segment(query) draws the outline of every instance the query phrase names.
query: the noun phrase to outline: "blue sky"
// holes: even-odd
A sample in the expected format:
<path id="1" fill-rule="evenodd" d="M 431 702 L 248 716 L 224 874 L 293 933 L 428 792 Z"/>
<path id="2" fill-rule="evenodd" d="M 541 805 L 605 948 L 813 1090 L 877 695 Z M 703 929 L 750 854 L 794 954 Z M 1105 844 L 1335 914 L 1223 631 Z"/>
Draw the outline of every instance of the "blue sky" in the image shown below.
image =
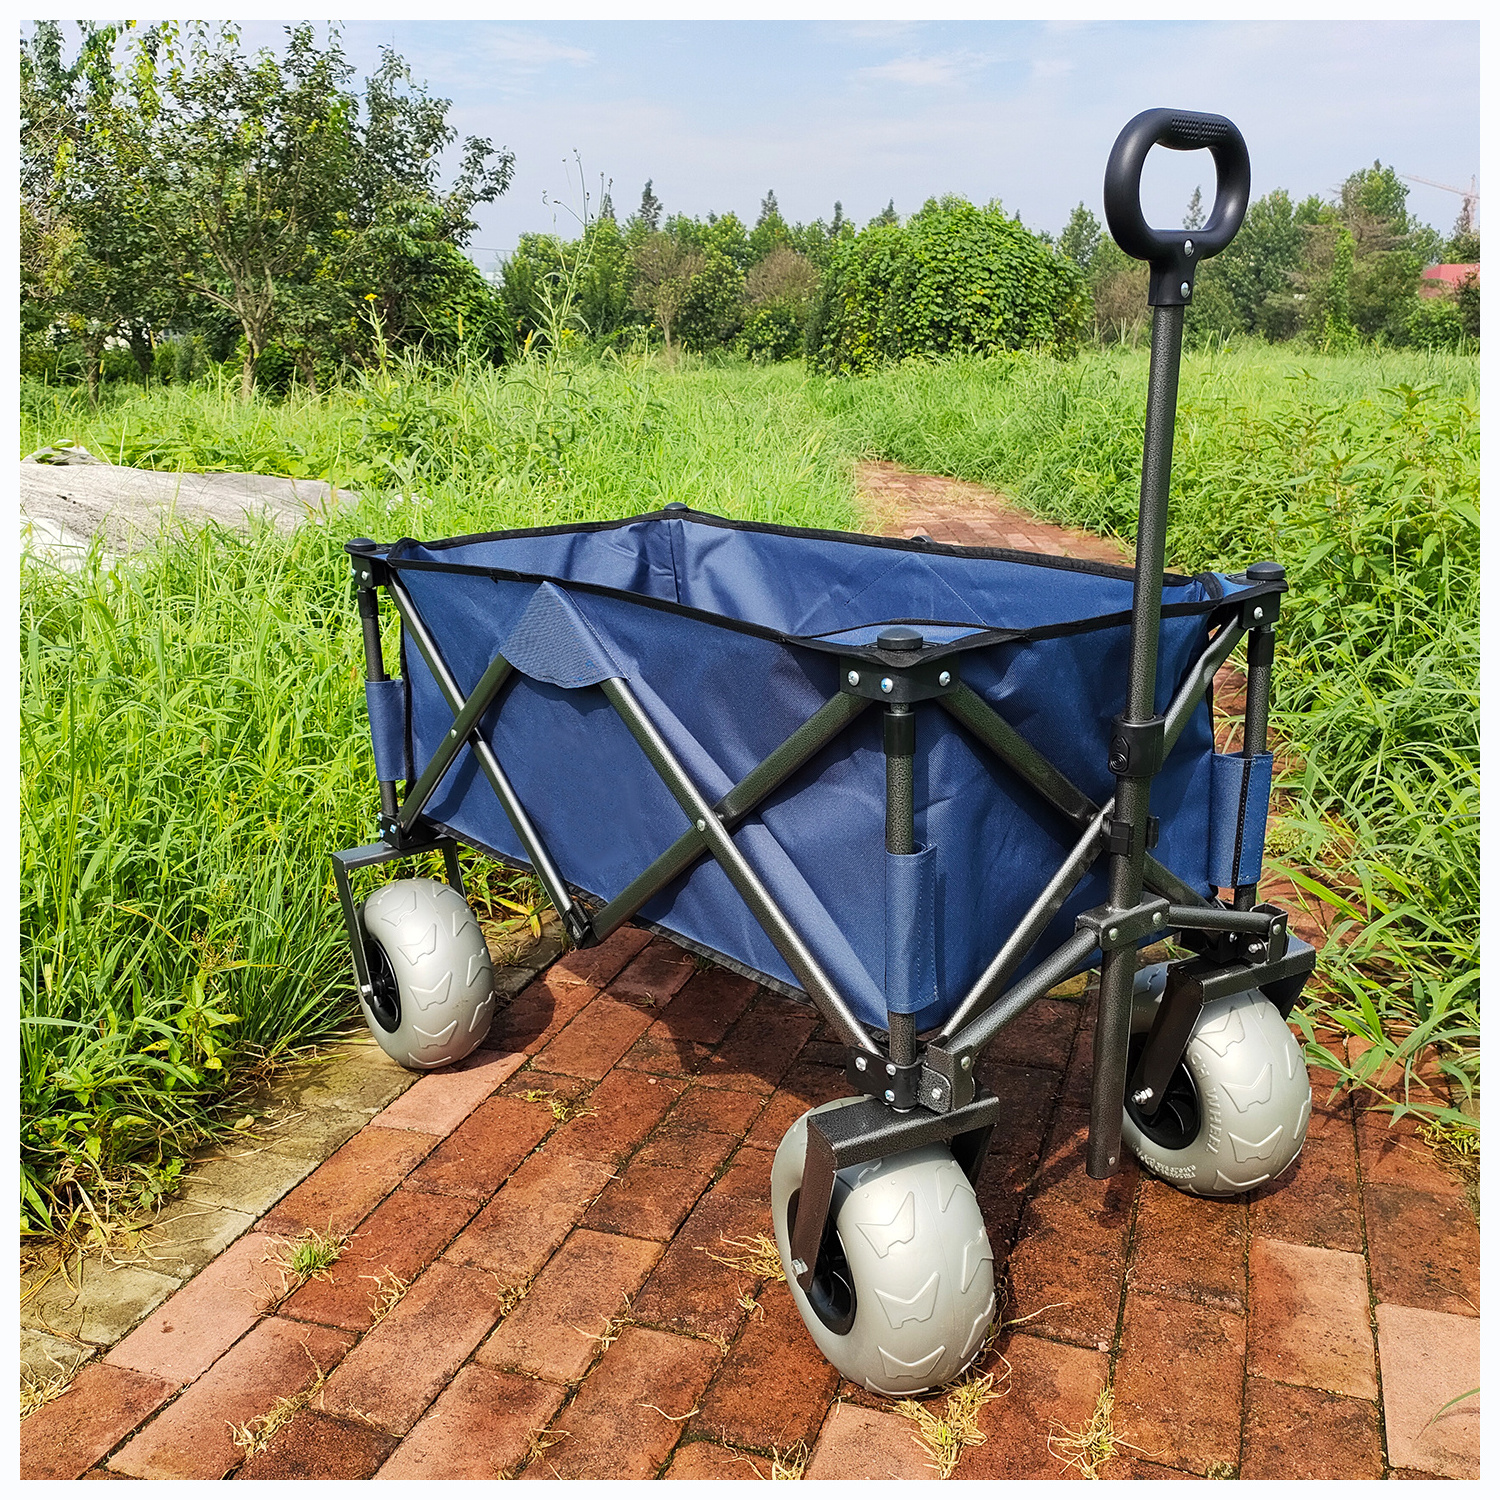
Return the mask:
<path id="1" fill-rule="evenodd" d="M 669 212 L 735 211 L 751 221 L 768 186 L 790 219 L 829 217 L 835 198 L 861 223 L 893 199 L 902 214 L 949 190 L 981 202 L 997 196 L 1030 227 L 1057 230 L 1080 198 L 1100 213 L 1100 175 L 1114 134 L 1139 109 L 1161 104 L 1226 113 L 1240 125 L 1251 149 L 1256 195 L 1273 187 L 1330 194 L 1349 172 L 1378 158 L 1402 171 L 1461 186 L 1479 169 L 1479 30 L 1477 21 L 1029 22 L 507 21 L 345 21 L 345 45 L 363 71 L 391 44 L 438 93 L 453 99 L 452 121 L 464 132 L 486 135 L 516 152 L 516 180 L 502 201 L 482 210 L 472 253 L 486 267 L 524 231 L 552 228 L 556 213 L 543 196 L 578 202 L 563 163 L 577 150 L 592 184 L 609 177 L 620 216 L 635 206 L 648 176 Z M 1210 191 L 1213 171 L 1206 155 L 1155 152 L 1147 166 L 1147 208 L 1160 224 L 1177 223 L 1195 183 Z M 1455 195 L 1413 184 L 1410 207 L 1446 232 L 1460 207 Z M 259 20 L 243 26 L 247 43 L 275 42 L 277 25 Z"/>

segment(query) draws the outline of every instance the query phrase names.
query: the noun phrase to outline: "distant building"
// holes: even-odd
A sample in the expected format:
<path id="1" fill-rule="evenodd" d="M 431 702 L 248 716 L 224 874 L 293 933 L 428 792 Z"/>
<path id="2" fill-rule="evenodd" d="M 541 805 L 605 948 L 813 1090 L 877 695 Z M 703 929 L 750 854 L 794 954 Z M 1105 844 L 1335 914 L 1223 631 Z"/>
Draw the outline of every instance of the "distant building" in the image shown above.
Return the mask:
<path id="1" fill-rule="evenodd" d="M 1480 264 L 1476 263 L 1438 264 L 1429 267 L 1422 272 L 1422 282 L 1418 293 L 1425 297 L 1433 297 L 1451 295 L 1471 276 L 1478 282 L 1480 273 Z"/>

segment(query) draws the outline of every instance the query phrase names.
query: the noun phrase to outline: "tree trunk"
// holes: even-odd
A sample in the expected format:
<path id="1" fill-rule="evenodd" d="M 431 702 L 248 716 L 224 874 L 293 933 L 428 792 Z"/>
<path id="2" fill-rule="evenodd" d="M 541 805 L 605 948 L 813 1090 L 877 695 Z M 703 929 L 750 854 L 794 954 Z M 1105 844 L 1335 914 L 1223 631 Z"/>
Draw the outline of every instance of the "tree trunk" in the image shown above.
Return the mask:
<path id="1" fill-rule="evenodd" d="M 97 407 L 99 399 L 102 353 L 106 335 L 102 333 L 95 336 L 85 336 L 84 342 L 85 371 L 88 397 L 90 405 Z"/>
<path id="2" fill-rule="evenodd" d="M 142 376 L 143 384 L 149 388 L 153 367 L 154 350 L 149 331 L 144 325 L 131 323 L 128 328 L 129 347 Z"/>
<path id="3" fill-rule="evenodd" d="M 253 331 L 250 325 L 245 325 L 247 344 L 247 353 L 242 372 L 241 401 L 248 404 L 252 398 L 254 388 L 257 362 L 262 349 L 262 343 L 258 329 Z"/>

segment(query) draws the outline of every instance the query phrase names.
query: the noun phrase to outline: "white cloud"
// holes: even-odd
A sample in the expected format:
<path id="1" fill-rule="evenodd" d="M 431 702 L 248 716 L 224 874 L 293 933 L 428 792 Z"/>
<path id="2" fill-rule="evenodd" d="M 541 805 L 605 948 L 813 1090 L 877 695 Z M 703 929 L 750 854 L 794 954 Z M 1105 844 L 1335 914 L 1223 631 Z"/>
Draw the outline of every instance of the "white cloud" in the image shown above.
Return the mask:
<path id="1" fill-rule="evenodd" d="M 985 55 L 966 51 L 957 51 L 923 56 L 909 54 L 886 63 L 860 69 L 856 76 L 863 80 L 894 83 L 915 87 L 931 87 L 951 84 L 983 67 L 989 60 Z"/>
<path id="2" fill-rule="evenodd" d="M 527 32 L 486 30 L 480 33 L 481 42 L 480 49 L 487 60 L 501 64 L 513 71 L 538 72 L 550 64 L 561 63 L 583 66 L 594 62 L 595 54 L 587 50 L 555 41 L 545 36 Z"/>

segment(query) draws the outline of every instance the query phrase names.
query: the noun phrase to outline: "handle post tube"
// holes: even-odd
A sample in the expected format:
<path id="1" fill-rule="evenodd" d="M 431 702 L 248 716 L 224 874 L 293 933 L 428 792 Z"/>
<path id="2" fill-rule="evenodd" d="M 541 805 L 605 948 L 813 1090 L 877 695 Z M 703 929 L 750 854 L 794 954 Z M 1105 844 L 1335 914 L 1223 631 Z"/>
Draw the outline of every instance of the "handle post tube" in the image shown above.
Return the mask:
<path id="1" fill-rule="evenodd" d="M 889 855 L 910 855 L 916 853 L 914 765 L 915 761 L 915 716 L 910 703 L 887 703 L 883 714 L 883 744 L 886 774 L 885 846 Z M 916 1034 L 915 1015 L 887 1010 L 890 1060 L 898 1066 L 908 1066 L 916 1061 Z M 893 626 L 881 631 L 876 644 L 899 659 L 910 658 L 914 663 L 924 643 L 920 632 L 908 626 Z M 931 941 L 931 933 L 913 933 L 915 941 Z"/>
<path id="2" fill-rule="evenodd" d="M 909 855 L 916 852 L 914 821 L 914 778 L 915 716 L 909 704 L 888 704 L 884 711 L 884 742 L 886 777 L 886 805 L 885 843 L 888 854 Z M 888 1030 L 891 1060 L 899 1066 L 909 1065 L 916 1060 L 915 1016 L 888 1011 Z"/>
<path id="3" fill-rule="evenodd" d="M 1109 762 L 1116 773 L 1115 822 L 1129 833 L 1125 848 L 1115 844 L 1110 863 L 1110 907 L 1123 913 L 1142 900 L 1152 776 L 1159 769 L 1165 722 L 1154 713 L 1169 487 L 1184 317 L 1181 304 L 1155 307 L 1152 331 L 1125 713 L 1117 723 Z M 1092 1178 L 1106 1178 L 1118 1171 L 1137 949 L 1128 943 L 1104 953 L 1095 1036 L 1087 1171 Z"/>

